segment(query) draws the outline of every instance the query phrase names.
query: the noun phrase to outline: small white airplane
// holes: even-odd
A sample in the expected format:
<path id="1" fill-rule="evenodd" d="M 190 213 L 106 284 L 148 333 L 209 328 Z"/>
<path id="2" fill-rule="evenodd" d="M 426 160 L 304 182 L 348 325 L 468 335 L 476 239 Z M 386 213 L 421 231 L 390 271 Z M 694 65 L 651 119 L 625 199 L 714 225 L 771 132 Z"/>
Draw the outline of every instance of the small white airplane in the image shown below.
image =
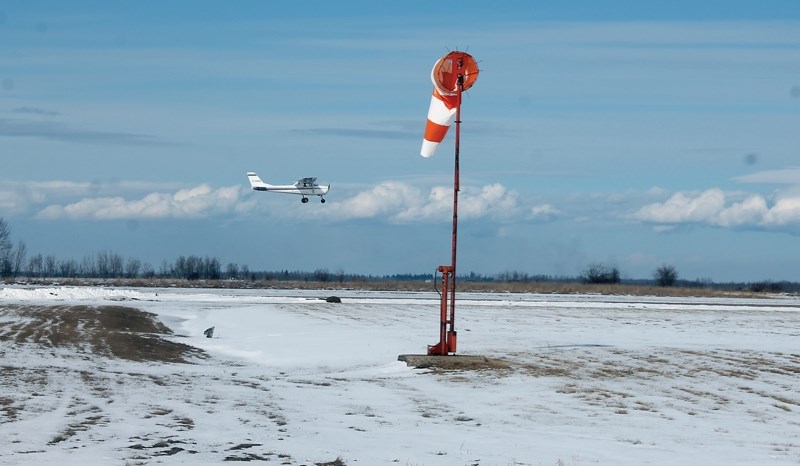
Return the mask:
<path id="1" fill-rule="evenodd" d="M 321 186 L 316 183 L 316 178 L 310 177 L 298 179 L 293 185 L 272 185 L 263 182 L 255 172 L 247 172 L 247 176 L 253 190 L 260 191 L 270 191 L 282 193 L 297 194 L 302 196 L 301 203 L 307 203 L 309 199 L 305 196 L 319 196 L 321 203 L 325 203 L 324 195 L 328 193 L 331 185 Z"/>

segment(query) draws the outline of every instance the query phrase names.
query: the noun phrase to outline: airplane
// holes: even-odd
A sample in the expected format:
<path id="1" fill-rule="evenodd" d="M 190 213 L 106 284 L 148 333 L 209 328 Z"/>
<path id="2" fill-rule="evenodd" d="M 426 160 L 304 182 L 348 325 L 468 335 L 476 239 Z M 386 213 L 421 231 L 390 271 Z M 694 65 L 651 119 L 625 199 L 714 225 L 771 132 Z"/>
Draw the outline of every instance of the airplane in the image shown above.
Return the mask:
<path id="1" fill-rule="evenodd" d="M 272 191 L 280 193 L 298 194 L 302 196 L 301 203 L 307 203 L 309 199 L 305 196 L 311 196 L 315 195 L 321 197 L 320 202 L 325 203 L 324 195 L 328 193 L 331 185 L 321 186 L 316 183 L 316 178 L 311 177 L 301 178 L 291 185 L 271 185 L 263 182 L 255 172 L 247 172 L 247 176 L 253 190 L 260 191 Z"/>

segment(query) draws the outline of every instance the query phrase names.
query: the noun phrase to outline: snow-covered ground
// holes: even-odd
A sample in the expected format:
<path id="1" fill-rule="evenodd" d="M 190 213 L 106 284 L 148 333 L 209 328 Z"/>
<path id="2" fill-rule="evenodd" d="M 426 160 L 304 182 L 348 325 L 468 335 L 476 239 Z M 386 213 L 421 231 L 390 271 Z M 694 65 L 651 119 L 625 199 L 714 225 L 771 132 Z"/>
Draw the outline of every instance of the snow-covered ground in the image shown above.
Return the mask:
<path id="1" fill-rule="evenodd" d="M 446 372 L 410 368 L 396 359 L 402 354 L 422 354 L 438 340 L 438 296 L 434 293 L 398 293 L 322 291 L 66 288 L 0 287 L 0 331 L 7 336 L 28 318 L 15 311 L 24 306 L 87 306 L 127 306 L 153 313 L 176 333 L 170 339 L 200 348 L 210 355 L 187 364 L 119 359 L 71 348 L 2 341 L 0 356 L 0 464 L 216 464 L 233 460 L 268 461 L 272 464 L 310 465 L 338 460 L 348 466 L 392 464 L 409 465 L 797 465 L 800 456 L 800 299 L 785 297 L 763 299 L 664 298 L 460 293 L 457 298 L 458 353 L 506 360 L 510 368 Z M 333 294 L 342 298 L 340 305 L 323 300 Z M 202 331 L 214 325 L 214 338 L 206 338 Z"/>

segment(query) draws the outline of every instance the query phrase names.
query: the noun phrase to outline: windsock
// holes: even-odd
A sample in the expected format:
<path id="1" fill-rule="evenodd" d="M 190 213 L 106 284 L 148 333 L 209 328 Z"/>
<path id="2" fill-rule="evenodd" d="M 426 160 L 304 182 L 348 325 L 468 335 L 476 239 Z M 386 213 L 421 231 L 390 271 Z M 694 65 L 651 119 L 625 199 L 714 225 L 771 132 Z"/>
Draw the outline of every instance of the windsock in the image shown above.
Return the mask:
<path id="1" fill-rule="evenodd" d="M 465 52 L 455 51 L 449 53 L 435 63 L 431 73 L 431 78 L 434 85 L 421 151 L 422 157 L 431 157 L 446 135 L 448 129 L 454 120 L 461 102 L 461 91 L 469 89 L 477 79 L 479 71 L 477 63 L 473 57 Z M 459 87 L 459 77 L 461 77 L 461 84 Z"/>

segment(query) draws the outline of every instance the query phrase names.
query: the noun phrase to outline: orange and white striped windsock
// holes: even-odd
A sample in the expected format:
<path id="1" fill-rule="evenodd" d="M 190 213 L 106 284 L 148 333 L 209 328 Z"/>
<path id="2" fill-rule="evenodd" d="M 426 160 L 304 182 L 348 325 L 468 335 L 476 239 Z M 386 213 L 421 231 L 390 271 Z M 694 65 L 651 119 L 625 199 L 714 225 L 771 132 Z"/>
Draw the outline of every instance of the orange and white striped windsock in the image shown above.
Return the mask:
<path id="1" fill-rule="evenodd" d="M 422 157 L 431 157 L 446 135 L 448 129 L 455 119 L 461 96 L 459 92 L 459 76 L 463 76 L 461 90 L 467 90 L 473 85 L 477 78 L 479 71 L 477 64 L 474 58 L 465 52 L 455 51 L 449 53 L 435 63 L 431 73 L 431 78 L 434 84 L 421 151 Z"/>

